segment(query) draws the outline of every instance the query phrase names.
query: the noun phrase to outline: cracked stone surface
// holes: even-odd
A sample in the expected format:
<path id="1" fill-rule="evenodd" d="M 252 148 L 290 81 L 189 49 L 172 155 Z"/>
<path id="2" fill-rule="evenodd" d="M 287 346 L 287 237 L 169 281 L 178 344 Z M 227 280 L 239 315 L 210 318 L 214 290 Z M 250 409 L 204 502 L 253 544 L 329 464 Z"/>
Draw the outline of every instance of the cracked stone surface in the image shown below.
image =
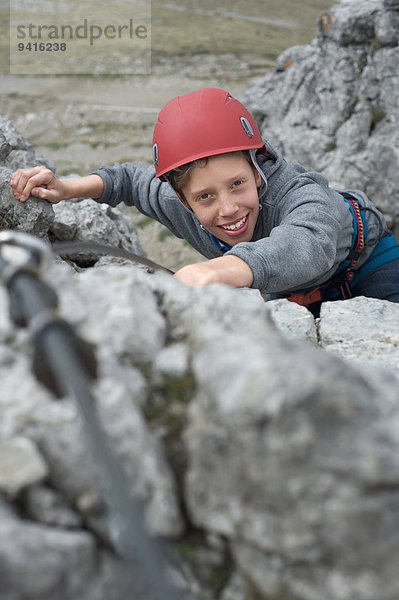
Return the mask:
<path id="1" fill-rule="evenodd" d="M 77 273 L 65 264 L 54 263 L 45 277 L 59 293 L 60 312 L 95 349 L 99 363 L 99 378 L 93 389 L 99 417 L 133 495 L 143 503 L 148 530 L 173 541 L 175 577 L 181 598 L 245 598 L 254 585 L 260 598 L 290 596 L 299 600 L 321 597 L 369 600 L 390 600 L 395 579 L 399 509 L 397 454 L 399 448 L 397 394 L 399 374 L 393 360 L 381 367 L 385 354 L 378 355 L 377 345 L 388 345 L 393 356 L 399 329 L 399 305 L 363 298 L 327 304 L 316 323 L 308 311 L 285 300 L 265 302 L 256 290 L 238 290 L 215 284 L 205 289 L 188 287 L 166 274 L 151 275 L 136 267 L 105 265 Z M 7 445 L 17 435 L 31 441 L 45 467 L 40 476 L 30 473 L 3 505 L 3 532 L 13 532 L 21 542 L 2 546 L 1 551 L 13 565 L 5 581 L 19 591 L 21 598 L 54 598 L 62 587 L 65 597 L 72 600 L 85 584 L 88 598 L 109 598 L 97 589 L 113 587 L 115 600 L 126 598 L 110 551 L 118 542 L 114 535 L 114 517 L 104 505 L 104 492 L 79 414 L 71 399 L 56 400 L 31 375 L 27 358 L 30 343 L 24 331 L 14 329 L 7 316 L 7 295 L 1 289 L 0 302 L 1 377 L 2 381 L 0 437 Z M 370 313 L 369 333 L 361 338 L 375 344 L 366 364 L 340 338 L 348 328 L 347 342 L 359 348 L 362 316 Z M 24 569 L 24 556 L 43 528 L 47 532 L 40 544 L 27 590 L 26 580 L 18 587 L 18 568 Z M 226 584 L 216 593 L 209 583 L 216 571 Z M 65 552 L 75 554 L 60 566 L 60 558 Z M 52 578 L 41 575 L 53 564 Z M 74 575 L 65 592 L 63 582 Z"/>

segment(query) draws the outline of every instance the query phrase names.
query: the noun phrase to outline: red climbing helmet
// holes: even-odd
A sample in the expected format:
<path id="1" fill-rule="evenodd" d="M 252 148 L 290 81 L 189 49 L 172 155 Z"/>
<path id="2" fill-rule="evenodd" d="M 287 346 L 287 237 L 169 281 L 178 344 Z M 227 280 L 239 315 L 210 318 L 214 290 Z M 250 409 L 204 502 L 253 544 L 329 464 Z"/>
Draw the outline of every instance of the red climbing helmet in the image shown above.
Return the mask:
<path id="1" fill-rule="evenodd" d="M 166 181 L 165 174 L 177 167 L 197 159 L 227 152 L 250 149 L 259 149 L 265 146 L 254 120 L 246 108 L 228 92 L 217 88 L 205 88 L 198 91 L 179 96 L 168 102 L 160 112 L 155 126 L 153 138 L 153 160 L 157 177 Z"/>

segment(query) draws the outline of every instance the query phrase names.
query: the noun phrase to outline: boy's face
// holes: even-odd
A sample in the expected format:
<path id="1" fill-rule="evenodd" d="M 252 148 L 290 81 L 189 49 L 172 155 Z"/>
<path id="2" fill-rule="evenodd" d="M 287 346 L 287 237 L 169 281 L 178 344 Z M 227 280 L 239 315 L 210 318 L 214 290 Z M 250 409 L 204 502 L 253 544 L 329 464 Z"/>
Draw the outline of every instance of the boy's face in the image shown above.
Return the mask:
<path id="1" fill-rule="evenodd" d="M 186 205 L 194 212 L 205 229 L 221 240 L 232 246 L 240 242 L 251 241 L 259 212 L 258 188 L 261 183 L 260 174 L 240 155 L 233 153 L 211 156 L 203 166 L 196 167 L 189 177 L 182 190 Z"/>

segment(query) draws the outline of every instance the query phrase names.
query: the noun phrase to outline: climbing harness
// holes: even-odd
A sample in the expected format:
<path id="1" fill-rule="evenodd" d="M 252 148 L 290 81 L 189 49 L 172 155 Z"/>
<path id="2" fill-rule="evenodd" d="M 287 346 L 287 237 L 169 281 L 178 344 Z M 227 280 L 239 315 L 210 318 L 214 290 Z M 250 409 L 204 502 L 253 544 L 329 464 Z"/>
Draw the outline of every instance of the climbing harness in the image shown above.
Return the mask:
<path id="1" fill-rule="evenodd" d="M 399 259 L 399 246 L 395 237 L 393 234 L 388 234 L 380 239 L 371 254 L 366 263 L 355 272 L 354 283 L 357 285 L 365 276 L 381 267 L 383 265 Z"/>
<path id="2" fill-rule="evenodd" d="M 41 280 L 40 273 L 54 257 L 49 247 L 37 238 L 21 232 L 3 231 L 0 235 L 0 276 L 9 292 L 11 317 L 17 326 L 29 327 L 35 355 L 33 370 L 38 379 L 58 396 L 68 396 L 76 402 L 86 429 L 94 454 L 103 473 L 104 482 L 108 483 L 108 502 L 119 518 L 120 523 L 117 550 L 125 566 L 124 572 L 130 589 L 129 598 L 136 597 L 136 586 L 133 580 L 135 568 L 140 562 L 146 575 L 146 582 L 156 600 L 176 600 L 177 596 L 166 576 L 163 557 L 159 547 L 146 532 L 141 508 L 132 498 L 119 465 L 109 448 L 106 437 L 97 415 L 95 401 L 89 387 L 96 375 L 96 360 L 92 346 L 78 336 L 70 325 L 57 314 L 58 299 L 53 289 Z M 92 249 L 110 252 L 110 247 L 92 243 L 84 244 L 68 244 L 72 251 Z M 148 261 L 134 255 L 134 260 L 148 265 Z M 163 268 L 151 262 L 151 267 Z M 66 246 L 60 245 L 66 253 Z"/>
<path id="3" fill-rule="evenodd" d="M 302 290 L 291 294 L 287 297 L 288 300 L 306 307 L 316 302 L 320 302 L 326 299 L 347 299 L 352 297 L 350 284 L 353 280 L 358 259 L 364 249 L 367 236 L 367 222 L 363 210 L 356 199 L 346 192 L 339 192 L 348 204 L 352 215 L 354 230 L 352 240 L 351 248 L 346 259 L 338 268 L 334 275 L 325 283 L 314 288 Z"/>

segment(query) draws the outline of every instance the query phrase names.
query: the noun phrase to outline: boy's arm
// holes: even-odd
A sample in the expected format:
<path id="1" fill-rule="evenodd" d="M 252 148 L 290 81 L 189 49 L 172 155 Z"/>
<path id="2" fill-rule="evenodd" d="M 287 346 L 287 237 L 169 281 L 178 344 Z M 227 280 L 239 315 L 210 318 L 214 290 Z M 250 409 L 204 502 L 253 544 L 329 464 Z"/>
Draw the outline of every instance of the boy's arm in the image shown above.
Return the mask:
<path id="1" fill-rule="evenodd" d="M 14 196 L 22 202 L 26 202 L 30 195 L 47 200 L 52 203 L 57 203 L 63 200 L 74 198 L 87 197 L 98 198 L 102 195 L 104 186 L 102 178 L 97 175 L 91 175 L 84 177 L 61 179 L 57 178 L 51 170 L 43 166 L 39 166 L 31 168 L 17 170 L 11 177 L 10 182 Z"/>
<path id="2" fill-rule="evenodd" d="M 236 256 L 230 255 L 215 258 L 208 261 L 195 264 L 187 265 L 176 272 L 175 277 L 183 281 L 188 284 L 199 286 L 204 286 L 213 283 L 223 283 L 235 287 L 251 287 L 253 280 L 253 274 L 251 269 L 245 261 Z"/>

